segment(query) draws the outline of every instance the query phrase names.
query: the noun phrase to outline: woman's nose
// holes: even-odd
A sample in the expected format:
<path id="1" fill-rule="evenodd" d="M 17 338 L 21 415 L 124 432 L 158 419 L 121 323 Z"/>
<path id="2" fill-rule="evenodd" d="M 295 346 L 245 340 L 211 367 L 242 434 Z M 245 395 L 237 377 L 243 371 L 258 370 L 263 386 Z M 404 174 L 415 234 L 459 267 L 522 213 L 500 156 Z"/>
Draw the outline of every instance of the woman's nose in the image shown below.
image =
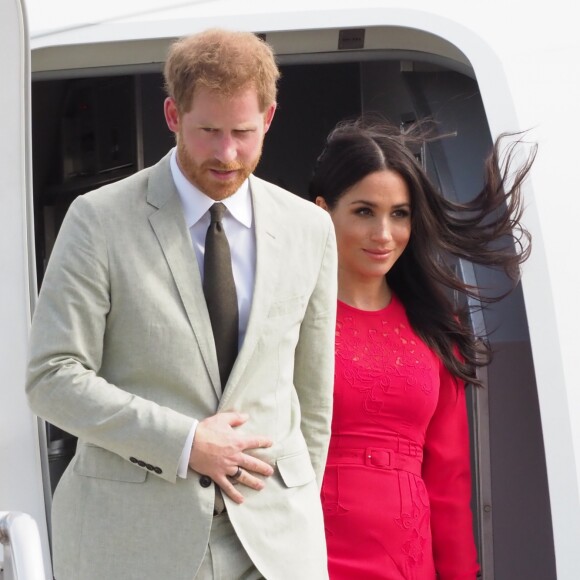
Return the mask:
<path id="1" fill-rule="evenodd" d="M 374 229 L 373 234 L 373 239 L 380 241 L 389 241 L 392 237 L 391 225 L 388 219 L 379 220 Z"/>

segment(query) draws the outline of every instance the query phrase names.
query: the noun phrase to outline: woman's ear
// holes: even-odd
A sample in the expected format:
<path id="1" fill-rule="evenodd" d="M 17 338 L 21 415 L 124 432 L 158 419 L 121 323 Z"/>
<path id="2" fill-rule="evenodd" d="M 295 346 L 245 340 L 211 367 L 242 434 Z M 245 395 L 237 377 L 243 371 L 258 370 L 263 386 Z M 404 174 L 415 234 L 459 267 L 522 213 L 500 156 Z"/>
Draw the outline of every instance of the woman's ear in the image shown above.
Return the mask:
<path id="1" fill-rule="evenodd" d="M 327 211 L 329 211 L 327 204 L 324 198 L 320 196 L 317 196 L 315 200 L 316 205 Z"/>

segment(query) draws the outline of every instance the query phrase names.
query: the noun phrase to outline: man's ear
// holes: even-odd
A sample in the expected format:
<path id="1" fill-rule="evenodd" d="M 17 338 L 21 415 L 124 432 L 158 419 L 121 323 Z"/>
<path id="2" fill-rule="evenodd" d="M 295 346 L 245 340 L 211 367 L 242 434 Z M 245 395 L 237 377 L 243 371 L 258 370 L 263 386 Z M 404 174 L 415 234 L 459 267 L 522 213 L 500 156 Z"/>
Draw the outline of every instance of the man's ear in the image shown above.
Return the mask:
<path id="1" fill-rule="evenodd" d="M 327 211 L 329 211 L 329 209 L 326 202 L 324 198 L 320 196 L 317 196 L 315 200 L 316 205 Z"/>
<path id="2" fill-rule="evenodd" d="M 171 97 L 167 97 L 164 102 L 164 112 L 167 125 L 170 130 L 174 133 L 178 133 L 180 128 L 180 117 L 178 109 L 174 99 Z"/>
<path id="3" fill-rule="evenodd" d="M 267 109 L 264 114 L 264 132 L 268 131 L 272 122 L 277 107 L 277 103 L 272 103 Z"/>

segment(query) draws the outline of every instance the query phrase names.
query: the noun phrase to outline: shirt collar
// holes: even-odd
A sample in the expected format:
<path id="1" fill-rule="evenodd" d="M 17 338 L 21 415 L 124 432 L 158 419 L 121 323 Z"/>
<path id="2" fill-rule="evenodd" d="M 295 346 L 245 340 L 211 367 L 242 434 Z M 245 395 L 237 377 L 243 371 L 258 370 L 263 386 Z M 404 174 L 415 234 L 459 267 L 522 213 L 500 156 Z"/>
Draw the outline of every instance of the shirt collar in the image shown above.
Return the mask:
<path id="1" fill-rule="evenodd" d="M 174 148 L 171 153 L 170 162 L 171 173 L 183 207 L 187 227 L 191 228 L 206 214 L 215 201 L 206 195 L 190 182 L 184 175 L 178 165 L 176 157 L 176 149 Z M 248 179 L 246 179 L 237 191 L 229 197 L 223 200 L 224 204 L 235 219 L 247 228 L 251 228 L 253 219 L 252 204 Z"/>

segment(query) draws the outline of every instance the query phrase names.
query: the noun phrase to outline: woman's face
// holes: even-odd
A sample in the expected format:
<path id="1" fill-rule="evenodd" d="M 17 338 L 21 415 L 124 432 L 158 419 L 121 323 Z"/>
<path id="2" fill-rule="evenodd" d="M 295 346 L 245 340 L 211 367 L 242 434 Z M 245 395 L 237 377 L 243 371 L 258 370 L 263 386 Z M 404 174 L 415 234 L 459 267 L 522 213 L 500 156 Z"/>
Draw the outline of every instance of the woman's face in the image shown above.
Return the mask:
<path id="1" fill-rule="evenodd" d="M 323 198 L 317 197 L 316 204 L 329 211 L 336 231 L 338 251 L 339 275 L 343 281 L 356 282 L 368 282 L 370 278 L 384 277 L 405 250 L 411 236 L 411 203 L 410 196 L 406 183 L 398 173 L 390 170 L 381 170 L 368 175 L 344 193 L 332 210 L 328 208 Z"/>

